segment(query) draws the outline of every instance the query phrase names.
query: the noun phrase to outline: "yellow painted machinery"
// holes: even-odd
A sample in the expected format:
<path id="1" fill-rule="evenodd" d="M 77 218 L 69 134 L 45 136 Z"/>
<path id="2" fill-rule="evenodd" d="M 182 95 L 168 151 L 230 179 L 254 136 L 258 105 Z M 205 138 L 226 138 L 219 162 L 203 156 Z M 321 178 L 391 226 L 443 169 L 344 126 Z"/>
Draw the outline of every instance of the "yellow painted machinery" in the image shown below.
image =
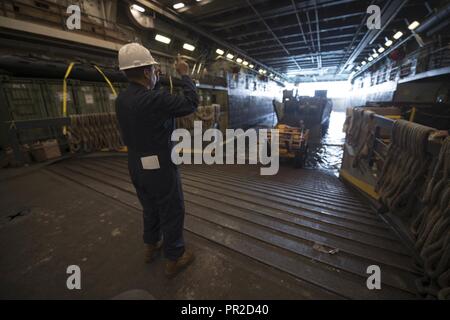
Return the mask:
<path id="1" fill-rule="evenodd" d="M 300 168 L 305 166 L 308 150 L 308 144 L 309 130 L 307 130 L 302 127 L 293 127 L 283 124 L 278 124 L 274 127 L 279 131 L 279 149 L 280 157 L 285 158 L 293 159 L 295 167 Z M 268 137 L 270 142 L 272 138 L 269 130 L 269 135 Z"/>

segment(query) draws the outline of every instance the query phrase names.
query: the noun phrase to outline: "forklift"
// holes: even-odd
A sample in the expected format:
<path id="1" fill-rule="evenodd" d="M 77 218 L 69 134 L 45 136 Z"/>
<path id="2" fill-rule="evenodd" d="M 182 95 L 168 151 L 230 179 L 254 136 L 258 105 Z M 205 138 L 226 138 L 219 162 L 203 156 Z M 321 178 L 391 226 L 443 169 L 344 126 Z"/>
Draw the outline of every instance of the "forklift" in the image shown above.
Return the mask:
<path id="1" fill-rule="evenodd" d="M 279 143 L 280 157 L 284 158 L 293 159 L 294 167 L 304 169 L 308 155 L 308 144 L 311 137 L 318 139 L 322 138 L 328 128 L 332 107 L 332 101 L 326 97 L 326 92 L 322 91 L 316 91 L 315 97 L 304 97 L 298 96 L 298 91 L 294 94 L 294 90 L 285 90 L 283 93 L 283 103 L 273 100 L 274 111 L 277 117 L 277 122 L 275 129 L 279 129 Z M 271 138 L 269 134 L 269 143 Z"/>

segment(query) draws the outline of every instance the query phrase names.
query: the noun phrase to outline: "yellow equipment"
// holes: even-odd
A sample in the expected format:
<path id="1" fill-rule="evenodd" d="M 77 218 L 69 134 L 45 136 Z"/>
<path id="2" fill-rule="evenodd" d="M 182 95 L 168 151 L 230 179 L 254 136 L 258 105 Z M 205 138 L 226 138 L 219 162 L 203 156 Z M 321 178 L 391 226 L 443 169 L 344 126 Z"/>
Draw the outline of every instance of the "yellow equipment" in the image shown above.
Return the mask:
<path id="1" fill-rule="evenodd" d="M 283 124 L 278 124 L 274 127 L 279 131 L 279 147 L 280 157 L 289 158 L 294 160 L 294 167 L 301 168 L 305 166 L 306 158 L 307 158 L 308 146 L 309 130 L 302 128 L 297 127 L 293 127 Z M 268 140 L 271 141 L 271 135 L 269 130 Z"/>

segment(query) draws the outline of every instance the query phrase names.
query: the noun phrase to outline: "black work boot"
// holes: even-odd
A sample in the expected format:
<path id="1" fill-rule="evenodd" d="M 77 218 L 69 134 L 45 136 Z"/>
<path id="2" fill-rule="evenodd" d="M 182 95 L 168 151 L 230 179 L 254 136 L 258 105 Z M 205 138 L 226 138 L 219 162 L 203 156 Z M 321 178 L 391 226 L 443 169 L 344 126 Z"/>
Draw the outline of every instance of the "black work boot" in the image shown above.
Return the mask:
<path id="1" fill-rule="evenodd" d="M 158 255 L 159 255 L 161 247 L 162 247 L 162 241 L 159 241 L 156 245 L 148 244 L 146 245 L 145 254 L 145 263 L 148 263 L 146 264 L 153 262 Z"/>
<path id="2" fill-rule="evenodd" d="M 165 275 L 168 279 L 172 279 L 173 278 L 191 264 L 195 259 L 195 258 L 194 254 L 190 251 L 185 251 L 183 255 L 175 261 L 167 261 L 165 269 Z"/>

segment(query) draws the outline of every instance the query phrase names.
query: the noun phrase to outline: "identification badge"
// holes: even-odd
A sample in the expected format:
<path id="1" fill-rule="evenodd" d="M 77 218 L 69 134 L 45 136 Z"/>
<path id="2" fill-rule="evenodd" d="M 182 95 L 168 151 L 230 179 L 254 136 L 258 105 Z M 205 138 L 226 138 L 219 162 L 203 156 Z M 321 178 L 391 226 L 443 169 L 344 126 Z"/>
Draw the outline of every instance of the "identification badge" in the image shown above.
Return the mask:
<path id="1" fill-rule="evenodd" d="M 141 160 L 142 165 L 144 170 L 153 170 L 160 169 L 160 166 L 158 156 L 149 156 L 147 157 L 142 157 Z"/>

